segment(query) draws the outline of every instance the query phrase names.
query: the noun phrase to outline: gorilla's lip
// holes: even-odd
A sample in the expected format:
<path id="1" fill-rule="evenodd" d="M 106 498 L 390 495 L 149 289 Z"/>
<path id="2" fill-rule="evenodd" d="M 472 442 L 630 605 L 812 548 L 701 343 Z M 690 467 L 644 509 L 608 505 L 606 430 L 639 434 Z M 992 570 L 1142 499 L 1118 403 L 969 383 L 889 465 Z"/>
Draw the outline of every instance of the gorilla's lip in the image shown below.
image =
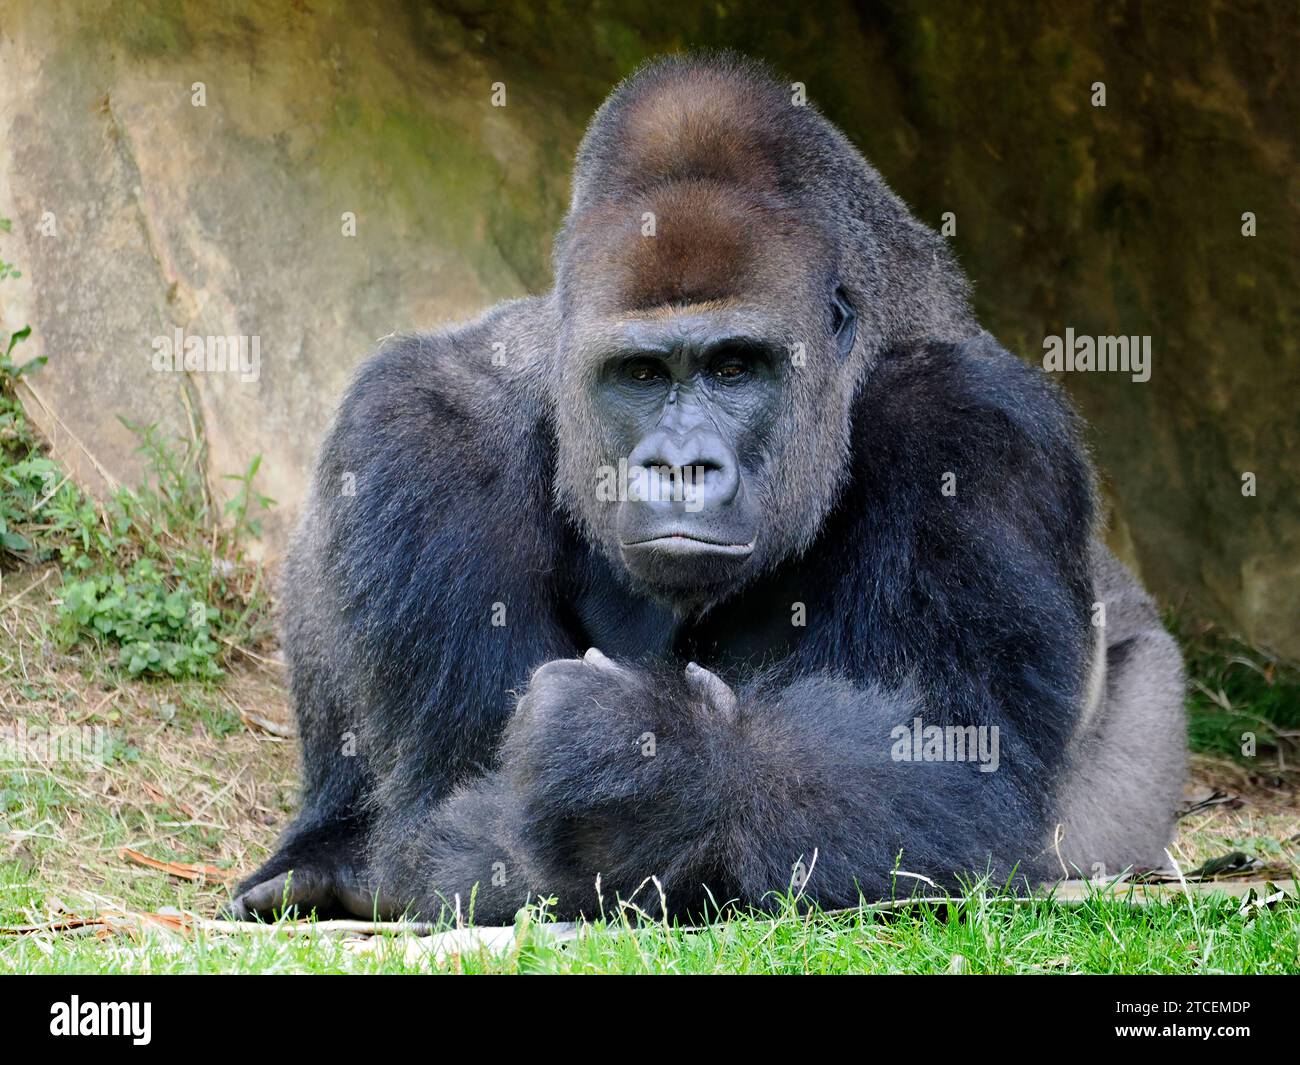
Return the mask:
<path id="1" fill-rule="evenodd" d="M 623 549 L 650 549 L 670 554 L 714 554 L 735 557 L 745 557 L 752 553 L 756 544 L 756 538 L 744 543 L 736 543 L 710 539 L 686 532 L 671 532 L 633 541 L 624 541 L 621 545 Z"/>

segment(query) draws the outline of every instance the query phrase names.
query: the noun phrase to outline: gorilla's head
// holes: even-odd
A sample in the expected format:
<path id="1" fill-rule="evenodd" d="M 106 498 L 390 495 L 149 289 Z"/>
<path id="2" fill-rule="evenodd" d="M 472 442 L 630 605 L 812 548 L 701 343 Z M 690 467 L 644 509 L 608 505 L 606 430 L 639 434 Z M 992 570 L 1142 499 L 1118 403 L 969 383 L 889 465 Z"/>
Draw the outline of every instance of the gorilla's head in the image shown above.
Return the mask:
<path id="1" fill-rule="evenodd" d="M 559 444 L 558 492 L 595 541 L 643 589 L 684 609 L 705 607 L 812 542 L 842 483 L 849 449 L 853 396 L 881 345 L 910 336 L 956 337 L 971 332 L 961 279 L 940 239 L 915 222 L 846 139 L 796 93 L 747 60 L 661 59 L 625 81 L 597 113 L 580 150 L 569 215 L 557 242 L 557 298 L 561 323 L 551 381 Z"/>

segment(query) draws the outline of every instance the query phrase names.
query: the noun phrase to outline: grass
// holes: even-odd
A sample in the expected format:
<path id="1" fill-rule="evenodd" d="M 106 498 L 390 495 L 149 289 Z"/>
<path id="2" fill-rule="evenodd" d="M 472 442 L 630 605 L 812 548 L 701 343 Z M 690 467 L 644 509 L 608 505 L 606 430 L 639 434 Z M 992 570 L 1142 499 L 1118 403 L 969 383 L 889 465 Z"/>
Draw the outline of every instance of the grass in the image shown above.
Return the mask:
<path id="1" fill-rule="evenodd" d="M 1194 624 L 1176 617 L 1169 617 L 1170 627 L 1180 638 L 1189 672 L 1189 741 L 1193 749 L 1234 758 L 1276 760 L 1285 768 L 1285 755 L 1300 739 L 1300 673 L 1266 652 L 1216 631 L 1212 626 Z"/>
<path id="2" fill-rule="evenodd" d="M 82 973 L 100 972 L 349 973 L 680 973 L 684 974 L 995 973 L 1017 974 L 1078 972 L 1144 974 L 1251 973 L 1300 974 L 1300 911 L 1293 904 L 1242 917 L 1237 902 L 1217 895 L 1142 908 L 1100 897 L 1075 908 L 1042 901 L 1018 905 L 1000 897 L 978 894 L 953 904 L 923 907 L 885 920 L 873 913 L 799 914 L 792 909 L 774 918 L 745 917 L 698 930 L 597 925 L 575 940 L 556 946 L 536 927 L 524 931 L 501 953 L 470 949 L 441 958 L 430 958 L 421 940 L 408 936 L 350 940 L 261 936 L 236 938 L 198 934 L 187 940 L 159 933 L 134 941 L 26 937 L 0 950 L 0 971 Z"/>
<path id="3" fill-rule="evenodd" d="M 0 927 L 117 911 L 214 913 L 232 877 L 264 859 L 294 808 L 298 776 L 282 667 L 270 638 L 270 606 L 262 573 L 243 552 L 267 501 L 253 487 L 257 464 L 239 475 L 231 501 L 220 506 L 205 479 L 203 440 L 165 441 L 145 426 L 137 431 L 154 474 L 147 483 L 100 502 L 84 497 L 45 449 L 20 405 L 23 375 L 11 356 L 26 332 L 17 332 L 0 357 L 0 733 L 81 740 L 97 757 L 68 758 L 36 741 L 21 760 L 0 760 Z M 1237 900 L 1199 894 L 1137 908 L 1104 896 L 1073 905 L 973 891 L 966 900 L 897 913 L 809 914 L 790 907 L 776 917 L 741 917 L 704 930 L 600 925 L 561 947 L 534 921 L 501 956 L 477 950 L 431 959 L 425 941 L 405 938 L 341 939 L 161 932 L 0 935 L 0 972 L 688 972 L 692 973 L 985 972 L 1300 972 L 1300 908 L 1292 902 L 1243 912 Z M 1184 626 L 1181 634 L 1194 684 L 1189 702 L 1197 793 L 1229 795 L 1184 817 L 1171 852 L 1184 870 L 1234 850 L 1256 857 L 1278 881 L 1294 879 L 1300 847 L 1300 749 L 1300 676 L 1272 658 L 1211 631 Z"/>

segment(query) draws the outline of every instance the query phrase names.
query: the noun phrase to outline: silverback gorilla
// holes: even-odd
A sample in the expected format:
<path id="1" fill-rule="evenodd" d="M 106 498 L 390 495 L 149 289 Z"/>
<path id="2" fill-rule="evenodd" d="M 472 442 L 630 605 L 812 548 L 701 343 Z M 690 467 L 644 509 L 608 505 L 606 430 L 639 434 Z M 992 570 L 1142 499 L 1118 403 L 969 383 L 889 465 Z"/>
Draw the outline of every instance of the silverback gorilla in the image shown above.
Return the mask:
<path id="1" fill-rule="evenodd" d="M 240 916 L 299 909 L 435 918 L 454 905 L 478 923 L 507 923 L 530 898 L 555 895 L 560 915 L 595 915 L 617 897 L 651 908 L 686 917 L 733 905 L 760 908 L 791 888 L 827 907 L 913 891 L 915 873 L 947 886 L 989 873 L 1005 883 L 1163 863 L 1186 763 L 1180 656 L 1147 597 L 1097 540 L 1092 471 L 1075 416 L 1053 383 L 1003 350 L 972 318 L 963 277 L 941 238 L 917 222 L 840 132 L 752 62 L 730 56 L 657 60 L 623 83 L 596 114 L 578 154 L 569 213 L 556 242 L 554 291 L 507 303 L 452 331 L 390 339 L 359 369 L 321 451 L 309 506 L 284 573 L 284 638 L 303 749 L 303 808 L 272 858 L 242 885 L 229 910 Z"/>

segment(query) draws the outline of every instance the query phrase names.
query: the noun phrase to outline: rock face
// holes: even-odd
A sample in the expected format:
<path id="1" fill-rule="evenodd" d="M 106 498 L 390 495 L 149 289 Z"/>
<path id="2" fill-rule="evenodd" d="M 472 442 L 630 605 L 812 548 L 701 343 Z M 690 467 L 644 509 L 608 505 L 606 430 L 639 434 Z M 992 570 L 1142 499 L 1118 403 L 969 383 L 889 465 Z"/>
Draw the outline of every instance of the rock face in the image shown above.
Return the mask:
<path id="1" fill-rule="evenodd" d="M 615 81 L 649 54 L 689 46 L 729 46 L 770 59 L 846 130 L 923 219 L 946 230 L 974 281 L 982 321 L 1012 349 L 1040 362 L 1048 336 L 1149 336 L 1151 379 L 1084 371 L 1061 375 L 1089 421 L 1113 510 L 1112 539 L 1165 601 L 1211 617 L 1293 658 L 1300 658 L 1300 361 L 1295 330 L 1300 314 L 1300 17 L 1283 6 L 1219 3 L 1206 12 L 1123 4 L 1099 17 L 1063 0 L 1025 10 L 988 11 L 954 0 L 916 11 L 902 0 L 859 14 L 850 3 L 798 4 L 782 15 L 769 3 L 574 5 L 376 2 L 112 5 L 9 0 L 0 14 L 0 213 L 14 222 L 0 249 L 25 275 L 0 287 L 0 332 L 33 325 L 24 356 L 47 355 L 33 412 L 85 484 L 138 477 L 133 437 L 118 418 L 206 436 L 213 481 L 263 454 L 261 486 L 281 504 L 265 528 L 268 549 L 281 546 L 304 491 L 312 454 L 350 372 L 381 335 L 441 324 L 549 284 L 549 242 L 566 206 L 568 169 L 585 121 Z M 183 336 L 258 338 L 258 373 L 158 372 L 157 349 L 179 329 Z"/>

